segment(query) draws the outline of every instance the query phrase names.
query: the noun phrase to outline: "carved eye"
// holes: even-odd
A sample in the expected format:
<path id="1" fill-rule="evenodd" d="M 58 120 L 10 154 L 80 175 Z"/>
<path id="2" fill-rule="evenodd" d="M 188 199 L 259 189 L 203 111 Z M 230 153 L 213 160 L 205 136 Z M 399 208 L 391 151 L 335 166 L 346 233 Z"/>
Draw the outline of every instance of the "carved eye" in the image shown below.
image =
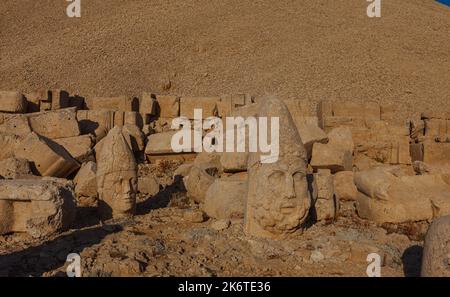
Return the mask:
<path id="1" fill-rule="evenodd" d="M 269 183 L 272 187 L 276 186 L 274 187 L 278 186 L 284 182 L 285 175 L 284 172 L 280 171 L 273 171 L 268 177 Z"/>
<path id="2" fill-rule="evenodd" d="M 302 181 L 304 180 L 306 176 L 304 172 L 298 172 L 294 173 L 293 177 L 294 181 Z"/>

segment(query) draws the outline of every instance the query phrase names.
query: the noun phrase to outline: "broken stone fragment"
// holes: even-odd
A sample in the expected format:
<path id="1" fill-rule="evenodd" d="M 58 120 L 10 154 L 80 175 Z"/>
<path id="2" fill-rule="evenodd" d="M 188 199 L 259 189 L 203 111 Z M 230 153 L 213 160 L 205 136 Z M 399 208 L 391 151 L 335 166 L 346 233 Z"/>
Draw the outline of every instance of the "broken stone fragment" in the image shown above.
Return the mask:
<path id="1" fill-rule="evenodd" d="M 77 204 L 80 206 L 91 206 L 89 207 L 97 206 L 98 195 L 96 175 L 97 169 L 96 163 L 90 161 L 83 164 L 74 179 L 75 187 L 75 192 L 77 199 Z"/>
<path id="2" fill-rule="evenodd" d="M 40 110 L 40 105 L 41 101 L 48 101 L 49 93 L 47 90 L 39 90 L 29 93 L 25 94 L 28 103 L 27 106 L 27 111 L 28 113 L 39 112 Z"/>
<path id="3" fill-rule="evenodd" d="M 398 223 L 428 220 L 445 215 L 450 214 L 450 187 L 442 175 L 433 175 L 399 176 L 394 175 L 388 168 L 378 167 L 361 172 L 355 173 L 354 180 L 359 192 L 356 205 L 359 216 L 379 223 Z"/>
<path id="4" fill-rule="evenodd" d="M 72 157 L 80 163 L 84 163 L 85 162 L 94 160 L 93 151 L 93 147 L 94 143 L 93 136 L 89 135 L 83 135 L 79 136 L 72 137 L 55 139 L 54 141 L 66 149 Z"/>
<path id="5" fill-rule="evenodd" d="M 66 229 L 70 227 L 75 217 L 75 205 L 73 189 L 60 183 L 48 180 L 0 180 L 0 234 L 4 234 L 14 232 L 27 232 L 33 237 L 37 238 L 49 235 Z"/>
<path id="6" fill-rule="evenodd" d="M 15 153 L 15 157 L 28 160 L 31 164 L 32 170 L 36 173 L 43 176 L 66 177 L 79 168 L 78 162 L 70 156 L 70 154 L 60 145 L 44 137 L 32 132 L 18 145 Z"/>
<path id="7" fill-rule="evenodd" d="M 149 115 L 156 116 L 157 114 L 157 103 L 155 95 L 154 95 L 150 93 L 144 92 L 141 97 L 140 99 L 139 112 L 144 115 Z"/>
<path id="8" fill-rule="evenodd" d="M 73 137 L 80 135 L 80 131 L 77 119 L 76 112 L 76 108 L 68 108 L 59 110 L 36 113 L 27 115 L 31 129 L 34 132 L 38 134 L 51 139 L 55 139 Z"/>
<path id="9" fill-rule="evenodd" d="M 116 97 L 97 97 L 87 98 L 86 103 L 86 107 L 90 110 L 100 110 L 121 111 L 138 111 L 139 107 L 139 102 L 136 98 L 125 96 L 118 96 Z"/>
<path id="10" fill-rule="evenodd" d="M 357 201 L 357 195 L 358 191 L 354 182 L 354 173 L 351 171 L 343 171 L 337 172 L 334 176 L 334 189 L 337 201 Z"/>
<path id="11" fill-rule="evenodd" d="M 97 187 L 99 195 L 99 213 L 102 219 L 128 217 L 134 215 L 136 204 L 137 182 L 137 165 L 134 156 L 123 135 L 122 128 L 117 126 L 111 130 L 102 142 L 101 150 L 97 151 Z"/>
<path id="12" fill-rule="evenodd" d="M 188 118 L 189 119 L 194 119 L 194 109 L 200 109 L 202 112 L 202 117 L 205 118 L 217 116 L 217 104 L 220 100 L 220 97 L 181 97 L 180 102 L 180 115 Z"/>
<path id="13" fill-rule="evenodd" d="M 434 220 L 431 225 L 427 233 L 425 240 L 422 259 L 421 272 L 421 277 L 450 277 L 450 235 L 450 216 L 446 216 Z"/>
<path id="14" fill-rule="evenodd" d="M 347 127 L 339 127 L 331 130 L 328 134 L 328 140 L 329 138 L 328 144 L 336 148 L 339 148 L 343 150 L 348 151 L 352 154 L 353 154 L 354 148 L 354 144 L 352 136 L 352 131 Z"/>
<path id="15" fill-rule="evenodd" d="M 205 214 L 200 210 L 189 210 L 191 209 L 187 210 L 183 213 L 183 219 L 186 221 L 194 223 L 201 223 L 205 221 Z"/>
<path id="16" fill-rule="evenodd" d="M 157 104 L 157 115 L 162 118 L 174 118 L 179 117 L 180 113 L 180 98 L 176 96 L 164 95 L 158 95 L 156 96 Z"/>
<path id="17" fill-rule="evenodd" d="M 29 163 L 26 159 L 19 159 L 12 157 L 11 158 L 5 159 L 1 161 L 0 162 L 0 176 L 5 177 L 3 178 L 15 179 L 25 175 L 30 175 L 31 171 Z"/>
<path id="18" fill-rule="evenodd" d="M 31 131 L 31 130 L 28 119 L 25 115 L 12 114 L 0 113 L 0 133 L 4 133 L 17 135 L 20 136 L 24 136 L 28 135 Z"/>
<path id="19" fill-rule="evenodd" d="M 423 158 L 423 162 L 434 165 L 434 164 L 439 165 L 445 164 L 450 165 L 450 143 L 439 143 L 432 141 L 426 140 L 423 144 Z"/>
<path id="20" fill-rule="evenodd" d="M 251 95 L 247 94 L 237 94 L 233 95 L 224 95 L 220 96 L 220 101 L 216 102 L 218 116 L 223 118 L 230 114 L 232 112 L 237 108 L 248 105 L 252 104 L 254 102 L 254 98 Z"/>
<path id="21" fill-rule="evenodd" d="M 194 164 L 188 163 L 184 163 L 186 164 L 181 164 L 174 172 L 173 177 L 179 176 L 183 177 L 188 176 L 191 169 L 193 165 Z"/>
<path id="22" fill-rule="evenodd" d="M 204 204 L 202 204 L 202 208 L 209 217 L 220 219 L 244 218 L 245 202 L 247 191 L 247 180 L 238 179 L 232 177 L 223 177 L 215 180 L 206 192 Z"/>
<path id="23" fill-rule="evenodd" d="M 14 156 L 18 146 L 21 142 L 23 140 L 19 136 L 14 134 L 2 133 L 0 131 L 0 160 L 2 160 L 13 157 Z"/>
<path id="24" fill-rule="evenodd" d="M 25 113 L 27 110 L 27 101 L 23 95 L 17 92 L 11 91 L 0 91 L 0 112 L 19 113 Z"/>
<path id="25" fill-rule="evenodd" d="M 53 90 L 49 92 L 50 96 L 52 96 L 48 99 L 51 101 L 51 108 L 52 110 L 56 110 L 60 109 L 67 108 L 70 106 L 70 97 L 68 92 L 61 90 L 56 89 L 58 90 Z"/>
<path id="26" fill-rule="evenodd" d="M 315 170 L 320 169 L 330 169 L 333 174 L 339 171 L 351 171 L 353 164 L 352 157 L 352 153 L 348 150 L 343 149 L 336 147 L 330 144 L 315 143 L 313 147 L 312 158 L 310 164 Z"/>
<path id="27" fill-rule="evenodd" d="M 217 172 L 217 167 L 211 164 L 211 166 L 205 165 L 203 167 L 193 166 L 192 167 L 188 175 L 183 179 L 185 187 L 187 191 L 187 195 L 195 201 L 199 203 L 204 202 L 207 190 L 213 183 L 217 177 L 215 176 Z"/>
<path id="28" fill-rule="evenodd" d="M 248 152 L 225 152 L 221 154 L 220 161 L 223 168 L 223 171 L 226 172 L 232 173 L 245 171 L 247 170 Z"/>
<path id="29" fill-rule="evenodd" d="M 160 188 L 159 184 L 156 179 L 152 176 L 147 176 L 143 177 L 139 177 L 138 180 L 138 192 L 145 195 L 153 196 L 157 194 L 159 192 Z"/>
<path id="30" fill-rule="evenodd" d="M 93 134 L 96 138 L 96 143 L 106 136 L 110 129 L 114 128 L 114 112 L 106 110 L 78 110 L 77 113 L 77 118 L 79 122 L 80 130 L 82 135 L 89 134 Z"/>
<path id="31" fill-rule="evenodd" d="M 133 152 L 140 152 L 144 151 L 145 147 L 145 137 L 143 133 L 139 127 L 135 125 L 129 124 L 125 124 L 127 125 L 124 125 L 122 130 L 126 140 Z"/>
<path id="32" fill-rule="evenodd" d="M 302 141 L 307 152 L 308 159 L 310 159 L 312 155 L 312 151 L 314 143 L 322 143 L 324 144 L 328 142 L 328 137 L 326 133 L 320 128 L 315 124 L 307 123 L 300 123 L 298 124 L 297 125 L 297 129 L 300 135 Z"/>
<path id="33" fill-rule="evenodd" d="M 333 177 L 330 170 L 326 169 L 320 169 L 314 175 L 315 186 L 317 187 L 317 197 L 315 201 L 314 207 L 315 213 L 315 218 L 319 221 L 329 221 L 334 220 L 337 215 L 338 211 L 339 202 L 336 198 L 334 192 L 334 188 Z"/>

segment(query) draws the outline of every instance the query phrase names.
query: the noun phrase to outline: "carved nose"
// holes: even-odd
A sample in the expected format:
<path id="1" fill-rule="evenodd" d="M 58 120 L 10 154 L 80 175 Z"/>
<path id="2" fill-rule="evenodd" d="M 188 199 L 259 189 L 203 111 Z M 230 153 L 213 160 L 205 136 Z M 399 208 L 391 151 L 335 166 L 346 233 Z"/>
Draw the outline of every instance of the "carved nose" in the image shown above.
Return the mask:
<path id="1" fill-rule="evenodd" d="M 293 180 L 292 176 L 288 176 L 286 179 L 286 181 L 285 194 L 288 199 L 291 199 L 296 197 L 294 184 L 294 180 Z"/>

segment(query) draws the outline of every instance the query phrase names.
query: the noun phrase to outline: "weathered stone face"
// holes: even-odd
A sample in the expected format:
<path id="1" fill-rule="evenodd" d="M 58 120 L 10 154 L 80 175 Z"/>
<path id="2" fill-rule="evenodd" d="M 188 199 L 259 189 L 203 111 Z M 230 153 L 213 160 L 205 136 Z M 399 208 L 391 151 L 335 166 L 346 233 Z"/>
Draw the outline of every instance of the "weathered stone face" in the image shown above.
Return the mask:
<path id="1" fill-rule="evenodd" d="M 288 109 L 279 99 L 269 99 L 262 104 L 258 116 L 273 117 L 279 117 L 280 128 L 279 139 L 279 154 L 278 161 L 274 163 L 260 163 L 260 153 L 249 153 L 248 169 L 249 179 L 245 220 L 245 230 L 248 235 L 276 238 L 288 233 L 296 231 L 306 219 L 311 203 L 308 191 L 308 185 L 306 175 L 306 152 Z"/>
<path id="2" fill-rule="evenodd" d="M 426 236 L 425 241 L 422 260 L 421 273 L 422 277 L 450 277 L 450 216 L 446 216 L 434 220 L 429 229 Z"/>
<path id="3" fill-rule="evenodd" d="M 116 127 L 108 133 L 107 137 L 103 141 L 102 149 L 97 153 L 97 179 L 99 198 L 99 211 L 102 218 L 119 217 L 130 216 L 134 214 L 136 201 L 137 185 L 137 166 L 133 154 L 122 133 L 122 127 Z"/>
<path id="4" fill-rule="evenodd" d="M 261 181 L 260 185 L 256 190 L 256 196 L 261 197 L 254 204 L 255 209 L 254 216 L 259 225 L 264 229 L 276 233 L 283 233 L 292 231 L 296 229 L 304 218 L 306 214 L 305 209 L 309 208 L 308 192 L 305 168 L 300 158 L 294 158 L 291 160 L 281 160 L 275 164 L 270 164 L 261 166 L 258 171 L 258 177 Z"/>

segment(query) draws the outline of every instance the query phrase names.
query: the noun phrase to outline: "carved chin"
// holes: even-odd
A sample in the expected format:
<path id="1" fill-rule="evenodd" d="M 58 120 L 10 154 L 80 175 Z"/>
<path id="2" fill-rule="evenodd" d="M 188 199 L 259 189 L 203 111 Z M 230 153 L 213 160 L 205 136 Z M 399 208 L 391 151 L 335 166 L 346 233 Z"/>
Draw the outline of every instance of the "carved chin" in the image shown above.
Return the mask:
<path id="1" fill-rule="evenodd" d="M 258 223 L 263 229 L 276 233 L 287 233 L 292 232 L 299 228 L 300 225 L 306 216 L 307 212 L 303 208 L 299 206 L 292 208 L 282 208 L 279 210 L 272 210 L 264 208 L 262 205 L 258 205 L 255 211 L 255 218 Z"/>

